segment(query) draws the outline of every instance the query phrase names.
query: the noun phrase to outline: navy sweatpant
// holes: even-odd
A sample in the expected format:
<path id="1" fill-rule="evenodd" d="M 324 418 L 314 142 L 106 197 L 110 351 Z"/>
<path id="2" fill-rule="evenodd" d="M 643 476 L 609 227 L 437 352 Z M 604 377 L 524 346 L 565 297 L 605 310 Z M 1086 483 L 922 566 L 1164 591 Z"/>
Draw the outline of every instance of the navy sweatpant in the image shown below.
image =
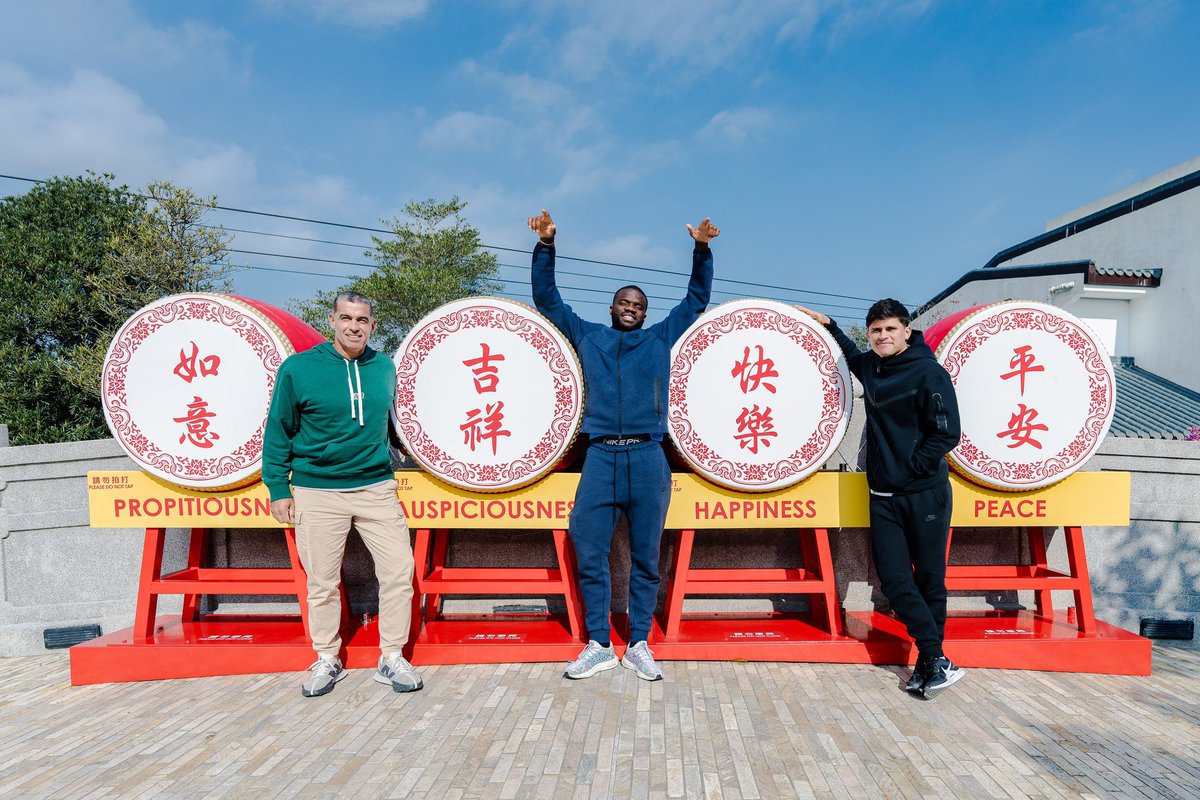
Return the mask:
<path id="1" fill-rule="evenodd" d="M 570 518 L 570 535 L 576 552 L 578 581 L 585 608 L 585 622 L 591 638 L 603 642 L 610 639 L 611 579 L 609 561 L 612 536 L 622 512 L 628 517 L 631 559 L 629 598 L 630 643 L 646 639 L 650 630 L 660 582 L 658 567 L 660 544 L 671 494 L 671 473 L 661 444 L 653 440 L 627 446 L 615 447 L 593 442 L 588 449 Z"/>
<path id="2" fill-rule="evenodd" d="M 912 494 L 887 497 L 870 495 L 871 540 L 875 565 L 881 581 L 881 589 L 917 646 L 919 653 L 932 657 L 941 657 L 947 606 L 946 573 L 946 553 L 952 504 L 951 487 L 947 483 Z"/>

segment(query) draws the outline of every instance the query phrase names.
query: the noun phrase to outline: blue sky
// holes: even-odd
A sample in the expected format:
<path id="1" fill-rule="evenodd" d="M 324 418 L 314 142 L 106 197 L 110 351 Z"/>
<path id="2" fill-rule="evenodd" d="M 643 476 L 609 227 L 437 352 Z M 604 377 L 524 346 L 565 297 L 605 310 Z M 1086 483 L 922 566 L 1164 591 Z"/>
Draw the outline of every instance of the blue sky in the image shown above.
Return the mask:
<path id="1" fill-rule="evenodd" d="M 576 262 L 564 293 L 582 315 L 603 320 L 608 291 L 631 281 L 647 286 L 654 321 L 681 295 L 691 252 L 684 225 L 710 215 L 724 232 L 716 244 L 717 300 L 770 295 L 857 319 L 870 298 L 892 296 L 917 305 L 1003 248 L 1041 232 L 1046 220 L 1200 154 L 1200 2 L 1162 0 L 1061 1 L 806 0 L 551 2 L 547 0 L 261 0 L 199 2 L 6 2 L 0 32 L 0 173 L 33 178 L 107 170 L 132 187 L 163 178 L 218 197 L 227 206 L 375 228 L 410 199 L 461 197 L 488 245 L 529 249 L 525 217 L 547 207 L 560 225 L 559 254 L 651 268 L 665 274 Z M 361 262 L 366 232 L 220 211 L 210 219 L 227 227 L 299 238 L 238 233 L 234 248 L 277 255 L 238 254 L 237 292 L 278 304 L 339 285 L 338 277 L 363 268 L 297 258 Z M 528 256 L 498 250 L 508 293 L 527 298 Z M 0 195 L 23 192 L 28 184 L 0 178 Z M 332 278 L 271 271 L 266 268 L 329 273 Z M 726 283 L 731 278 L 781 289 Z"/>

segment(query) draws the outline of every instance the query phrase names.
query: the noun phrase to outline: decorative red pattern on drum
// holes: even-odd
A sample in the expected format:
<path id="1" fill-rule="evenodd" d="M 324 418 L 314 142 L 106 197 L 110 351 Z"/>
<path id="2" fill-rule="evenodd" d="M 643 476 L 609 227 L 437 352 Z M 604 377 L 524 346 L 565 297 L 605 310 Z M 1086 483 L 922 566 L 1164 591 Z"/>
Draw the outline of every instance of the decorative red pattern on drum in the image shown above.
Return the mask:
<path id="1" fill-rule="evenodd" d="M 738 300 L 713 308 L 688 329 L 672 349 L 668 424 L 673 441 L 683 458 L 701 475 L 721 485 L 743 491 L 773 491 L 797 483 L 824 465 L 842 440 L 851 411 L 850 375 L 839 348 L 824 328 L 790 305 L 766 300 Z"/>
<path id="2" fill-rule="evenodd" d="M 110 345 L 102 370 L 102 406 L 112 434 L 128 455 L 151 475 L 188 488 L 209 491 L 232 489 L 256 481 L 259 475 L 265 419 L 277 369 L 296 348 L 271 319 L 253 305 L 228 296 L 196 293 L 168 296 L 136 312 L 120 329 Z M 308 327 L 294 317 L 290 329 L 296 332 Z"/>
<path id="3" fill-rule="evenodd" d="M 941 340 L 935 353 L 955 384 L 963 430 L 962 442 L 948 455 L 952 467 L 969 479 L 984 486 L 1011 491 L 1035 489 L 1057 483 L 1084 465 L 1102 442 L 1115 413 L 1115 381 L 1109 356 L 1100 342 L 1081 321 L 1061 309 L 1037 302 L 1010 302 L 970 309 Z"/>
<path id="4" fill-rule="evenodd" d="M 397 376 L 396 429 L 408 453 L 432 475 L 452 485 L 475 491 L 498 492 L 530 484 L 552 470 L 572 445 L 583 415 L 583 379 L 573 349 L 554 325 L 528 306 L 499 298 L 481 297 L 454 301 L 435 310 L 412 329 L 395 355 Z"/>

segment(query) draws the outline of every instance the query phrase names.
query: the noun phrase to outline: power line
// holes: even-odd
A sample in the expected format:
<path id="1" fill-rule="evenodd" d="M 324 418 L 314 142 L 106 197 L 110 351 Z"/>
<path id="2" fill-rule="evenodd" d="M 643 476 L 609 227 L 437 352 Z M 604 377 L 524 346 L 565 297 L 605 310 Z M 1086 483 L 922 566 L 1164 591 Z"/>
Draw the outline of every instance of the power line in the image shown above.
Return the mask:
<path id="1" fill-rule="evenodd" d="M 320 277 L 341 280 L 348 276 L 291 269 L 258 266 L 249 264 L 238 264 L 230 263 L 229 266 L 240 269 Z M 611 306 L 611 300 L 597 300 L 575 297 L 564 297 L 564 302 L 571 304 L 588 304 L 604 306 Z M 531 301 L 531 295 L 500 290 L 492 293 L 499 296 L 527 301 Z M 830 316 L 840 321 L 845 321 L 855 324 L 861 322 L 861 318 L 844 315 L 831 314 Z M 607 294 L 607 290 L 590 289 L 579 287 L 569 287 L 565 286 L 560 288 L 570 291 L 582 291 L 603 292 Z M 501 278 L 497 280 L 507 283 L 516 283 L 516 281 Z M 669 302 L 674 302 L 667 298 L 659 298 L 651 297 L 650 299 L 657 299 Z"/>
<path id="2" fill-rule="evenodd" d="M 213 205 L 215 209 L 232 212 L 272 218 L 374 233 L 393 234 L 392 230 L 262 211 L 219 205 Z M 874 299 L 843 294 L 801 289 L 770 284 L 714 276 L 714 281 L 718 281 L 750 287 L 793 293 L 860 301 L 873 304 Z M 556 259 L 656 273 L 680 276 L 688 275 L 684 272 L 564 255 L 556 255 Z M 526 254 L 529 250 L 491 245 L 480 243 L 486 249 Z M 0 174 L 0 178 L 36 183 L 45 183 L 41 180 L 4 174 Z M 344 244 L 335 242 L 326 242 L 332 244 Z M 304 236 L 294 238 L 304 240 Z M 315 242 L 324 240 L 311 239 Z M 266 234 L 282 236 L 281 234 Z M 332 261 L 328 263 L 340 263 Z"/>

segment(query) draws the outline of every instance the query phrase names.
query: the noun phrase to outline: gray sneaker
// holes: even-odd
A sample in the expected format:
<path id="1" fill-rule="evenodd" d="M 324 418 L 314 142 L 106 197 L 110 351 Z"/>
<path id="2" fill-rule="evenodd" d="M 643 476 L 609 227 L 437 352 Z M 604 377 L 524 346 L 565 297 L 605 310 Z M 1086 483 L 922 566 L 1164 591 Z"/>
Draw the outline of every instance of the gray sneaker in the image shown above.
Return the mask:
<path id="1" fill-rule="evenodd" d="M 615 668 L 618 663 L 612 644 L 606 647 L 600 645 L 592 639 L 575 660 L 568 665 L 564 673 L 564 677 L 575 680 L 588 678 L 598 672 Z"/>
<path id="2" fill-rule="evenodd" d="M 417 691 L 423 688 L 423 681 L 413 667 L 403 656 L 399 651 L 386 658 L 381 656 L 374 678 L 376 682 L 391 686 L 396 693 L 404 693 Z"/>
<path id="3" fill-rule="evenodd" d="M 302 685 L 302 694 L 306 697 L 314 697 L 327 694 L 334 689 L 335 684 L 347 675 L 340 660 L 335 657 L 320 656 L 309 668 L 310 674 Z"/>
<path id="4" fill-rule="evenodd" d="M 655 662 L 652 652 L 645 641 L 640 641 L 627 649 L 621 662 L 624 667 L 634 670 L 639 678 L 649 681 L 655 681 L 664 679 L 662 671 Z"/>

